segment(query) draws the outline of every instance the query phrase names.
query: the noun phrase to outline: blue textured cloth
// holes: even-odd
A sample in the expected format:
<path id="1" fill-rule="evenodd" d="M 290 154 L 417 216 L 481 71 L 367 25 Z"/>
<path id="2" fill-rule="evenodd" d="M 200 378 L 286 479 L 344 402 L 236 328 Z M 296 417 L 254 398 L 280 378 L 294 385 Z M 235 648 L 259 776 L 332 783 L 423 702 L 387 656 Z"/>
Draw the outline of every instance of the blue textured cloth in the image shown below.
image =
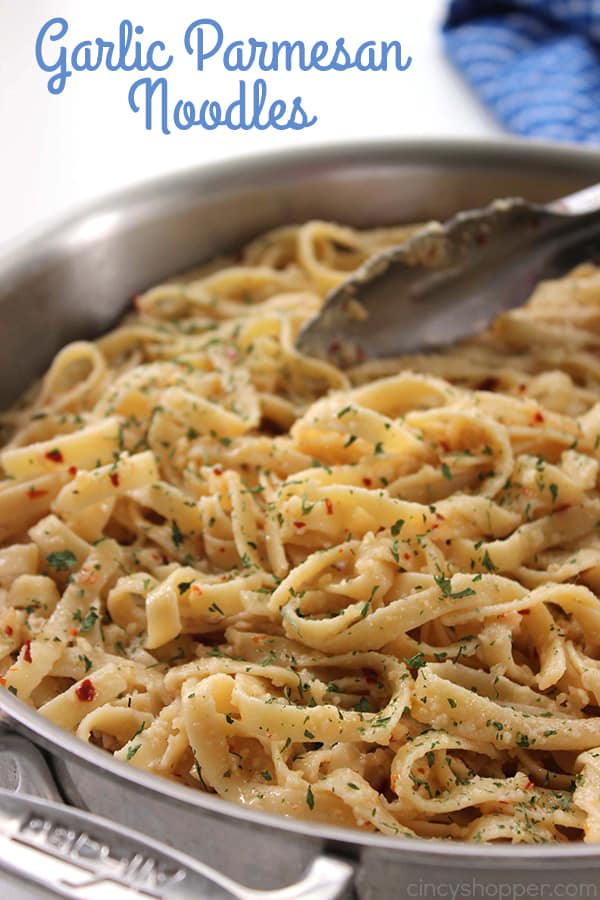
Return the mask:
<path id="1" fill-rule="evenodd" d="M 600 145 L 600 0 L 508 0 L 501 2 L 490 0 L 453 0 L 443 29 L 448 54 L 499 121 L 511 131 L 523 136 Z"/>

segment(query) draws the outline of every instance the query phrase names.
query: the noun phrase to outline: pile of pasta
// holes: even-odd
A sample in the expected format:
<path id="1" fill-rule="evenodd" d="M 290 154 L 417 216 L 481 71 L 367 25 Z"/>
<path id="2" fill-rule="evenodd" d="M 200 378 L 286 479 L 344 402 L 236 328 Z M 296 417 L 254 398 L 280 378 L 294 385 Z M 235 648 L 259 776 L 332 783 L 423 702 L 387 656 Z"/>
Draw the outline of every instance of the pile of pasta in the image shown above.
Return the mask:
<path id="1" fill-rule="evenodd" d="M 4 687 L 55 723 L 129 764 L 252 808 L 397 836 L 528 843 L 600 839 L 600 272 L 589 264 L 538 288 L 527 306 L 502 316 L 489 331 L 443 353 L 362 364 L 348 372 L 296 352 L 294 339 L 331 288 L 378 250 L 404 240 L 410 228 L 357 231 L 320 221 L 270 232 L 246 247 L 236 259 L 225 259 L 140 295 L 120 327 L 95 342 L 75 342 L 59 352 L 46 375 L 17 408 L 2 416 L 6 439 L 0 458 L 0 671 Z"/>

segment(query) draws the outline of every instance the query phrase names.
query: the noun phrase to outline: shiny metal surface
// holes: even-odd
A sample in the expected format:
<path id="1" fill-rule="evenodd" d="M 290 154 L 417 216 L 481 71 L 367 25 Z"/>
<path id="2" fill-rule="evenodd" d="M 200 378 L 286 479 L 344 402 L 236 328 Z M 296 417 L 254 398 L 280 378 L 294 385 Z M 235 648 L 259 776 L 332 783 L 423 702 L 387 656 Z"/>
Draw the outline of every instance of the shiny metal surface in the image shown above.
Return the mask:
<path id="1" fill-rule="evenodd" d="M 549 147 L 461 143 L 399 144 L 332 147 L 190 171 L 139 187 L 84 210 L 0 254 L 0 406 L 8 404 L 39 374 L 65 340 L 106 330 L 126 307 L 130 295 L 177 271 L 192 266 L 272 226 L 317 217 L 361 226 L 448 217 L 461 209 L 484 205 L 498 196 L 519 195 L 543 203 L 600 180 L 600 152 Z M 469 876 L 501 893 L 502 886 L 526 885 L 543 875 L 578 885 L 600 881 L 600 853 L 592 846 L 482 846 L 404 840 L 287 819 L 232 806 L 219 798 L 190 790 L 134 768 L 58 729 L 0 688 L 0 719 L 43 747 L 65 798 L 77 805 L 171 843 L 245 885 L 266 890 L 300 880 L 314 859 L 325 851 L 354 859 L 357 868 L 356 891 L 361 900 L 415 895 L 422 874 L 451 888 Z"/>
<path id="2" fill-rule="evenodd" d="M 535 204 L 519 198 L 500 198 L 484 208 L 460 212 L 445 223 L 433 223 L 402 245 L 380 252 L 330 293 L 319 313 L 300 333 L 296 346 L 304 353 L 329 359 L 344 368 L 367 359 L 436 350 L 483 331 L 500 314 L 525 302 L 538 282 L 561 275 L 579 263 L 596 258 L 600 245 L 600 184 L 547 205 Z"/>
<path id="3" fill-rule="evenodd" d="M 281 890 L 266 892 L 248 889 L 188 856 L 144 835 L 73 807 L 23 794 L 0 790 L 0 869 L 28 884 L 72 900 L 92 900 L 104 896 L 116 900 L 141 900 L 151 897 L 161 900 L 308 900 L 343 900 L 353 873 L 352 865 L 326 856 L 317 857 L 301 880 Z"/>
<path id="4" fill-rule="evenodd" d="M 18 793 L 28 794 L 51 801 L 61 801 L 61 796 L 47 763 L 42 754 L 33 743 L 17 735 L 0 729 L 0 789 Z"/>

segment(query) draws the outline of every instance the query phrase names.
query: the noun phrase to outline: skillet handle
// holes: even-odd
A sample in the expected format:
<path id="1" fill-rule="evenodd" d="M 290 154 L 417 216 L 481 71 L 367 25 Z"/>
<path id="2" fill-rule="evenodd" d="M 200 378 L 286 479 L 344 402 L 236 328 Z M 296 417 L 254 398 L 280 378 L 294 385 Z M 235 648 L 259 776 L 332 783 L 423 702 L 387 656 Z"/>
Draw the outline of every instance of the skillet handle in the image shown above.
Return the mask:
<path id="1" fill-rule="evenodd" d="M 0 728 L 0 788 L 17 793 L 23 793 L 50 800 L 61 801 L 61 796 L 47 763 L 39 749 L 29 740 Z"/>
<path id="2" fill-rule="evenodd" d="M 108 896 L 115 900 L 152 897 L 158 900 L 340 900 L 351 896 L 353 869 L 350 864 L 326 855 L 318 856 L 299 883 L 274 891 L 257 891 L 244 887 L 189 856 L 131 829 L 55 801 L 56 786 L 42 756 L 29 741 L 19 736 L 2 733 L 0 737 L 0 776 L 5 776 L 8 758 L 19 768 L 19 777 L 12 782 L 17 792 L 0 787 L 0 878 L 3 871 L 27 883 L 39 885 L 53 896 L 82 900 Z M 24 787 L 29 791 L 42 788 L 44 800 L 22 792 Z M 37 776 L 32 773 L 41 764 Z"/>

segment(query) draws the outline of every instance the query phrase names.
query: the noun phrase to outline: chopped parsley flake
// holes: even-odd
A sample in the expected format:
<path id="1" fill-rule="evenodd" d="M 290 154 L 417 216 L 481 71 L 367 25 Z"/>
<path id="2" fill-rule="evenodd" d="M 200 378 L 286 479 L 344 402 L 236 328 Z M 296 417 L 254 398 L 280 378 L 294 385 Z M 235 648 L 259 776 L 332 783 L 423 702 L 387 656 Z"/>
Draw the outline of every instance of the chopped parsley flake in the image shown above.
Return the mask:
<path id="1" fill-rule="evenodd" d="M 92 629 L 99 617 L 98 611 L 93 607 L 92 607 L 86 616 L 82 619 L 81 624 L 79 630 L 81 634 L 85 633 Z"/>
<path id="2" fill-rule="evenodd" d="M 420 668 L 424 667 L 427 663 L 424 653 L 421 650 L 414 655 L 415 656 L 404 658 L 404 662 L 411 668 Z"/>
<path id="3" fill-rule="evenodd" d="M 171 528 L 171 535 L 174 546 L 177 548 L 183 543 L 184 537 L 182 533 L 176 520 L 173 518 Z"/>
<path id="4" fill-rule="evenodd" d="M 52 552 L 47 555 L 46 559 L 49 565 L 58 572 L 59 571 L 67 571 L 76 567 L 77 565 L 77 559 L 74 553 L 69 550 L 62 550 L 64 551 Z"/>
<path id="5" fill-rule="evenodd" d="M 89 672 L 92 667 L 92 661 L 85 655 L 79 655 L 78 659 L 81 663 L 82 662 L 85 668 L 85 673 Z"/>
<path id="6" fill-rule="evenodd" d="M 498 571 L 489 554 L 488 550 L 486 550 L 483 557 L 482 563 L 485 568 L 490 572 L 494 572 Z"/>

